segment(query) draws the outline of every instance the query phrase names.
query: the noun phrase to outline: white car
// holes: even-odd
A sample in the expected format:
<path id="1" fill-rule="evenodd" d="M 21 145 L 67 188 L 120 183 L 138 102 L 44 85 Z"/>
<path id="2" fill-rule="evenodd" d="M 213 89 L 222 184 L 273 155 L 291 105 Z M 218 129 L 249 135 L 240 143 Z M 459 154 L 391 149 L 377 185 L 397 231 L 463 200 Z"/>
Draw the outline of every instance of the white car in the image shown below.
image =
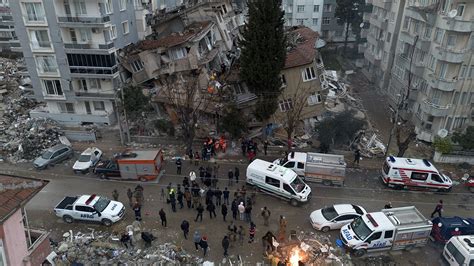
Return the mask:
<path id="1" fill-rule="evenodd" d="M 95 166 L 100 159 L 103 153 L 101 150 L 95 147 L 90 147 L 83 151 L 77 161 L 74 163 L 73 168 L 74 172 L 87 173 L 91 168 Z"/>
<path id="2" fill-rule="evenodd" d="M 332 206 L 323 208 L 312 212 L 310 216 L 311 223 L 314 229 L 319 230 L 326 232 L 333 229 L 339 229 L 343 226 L 350 223 L 356 218 L 366 213 L 366 210 L 360 206 L 356 205 L 348 204 L 337 204 Z"/>

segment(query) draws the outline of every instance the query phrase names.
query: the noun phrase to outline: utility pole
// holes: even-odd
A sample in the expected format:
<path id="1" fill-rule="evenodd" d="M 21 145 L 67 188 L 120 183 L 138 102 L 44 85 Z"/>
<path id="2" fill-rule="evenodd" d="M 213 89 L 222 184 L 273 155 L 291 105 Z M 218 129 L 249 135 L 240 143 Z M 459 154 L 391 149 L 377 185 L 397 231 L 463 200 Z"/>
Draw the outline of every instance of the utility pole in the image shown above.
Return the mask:
<path id="1" fill-rule="evenodd" d="M 119 126 L 119 131 L 120 135 L 121 145 L 123 145 L 125 144 L 124 139 L 122 125 L 119 112 L 120 112 L 119 109 L 117 101 L 117 95 L 115 95 L 114 100 L 115 110 L 117 122 Z"/>
<path id="2" fill-rule="evenodd" d="M 121 88 L 120 88 L 122 104 L 124 113 L 125 124 L 126 128 L 127 136 L 127 142 L 130 143 L 131 141 L 130 130 L 128 122 L 127 114 L 125 106 L 124 93 L 123 94 L 124 87 L 123 87 Z"/>
<path id="3" fill-rule="evenodd" d="M 414 39 L 414 42 L 410 57 L 407 88 L 406 94 L 402 92 L 402 93 L 397 95 L 398 97 L 396 108 L 394 121 L 390 134 L 388 142 L 386 146 L 386 150 L 384 156 L 385 158 L 388 154 L 390 145 L 398 123 L 399 115 L 399 111 L 405 106 L 405 102 L 409 100 L 408 99 L 410 94 L 411 83 L 412 77 L 412 66 L 414 54 L 419 37 L 417 34 Z"/>

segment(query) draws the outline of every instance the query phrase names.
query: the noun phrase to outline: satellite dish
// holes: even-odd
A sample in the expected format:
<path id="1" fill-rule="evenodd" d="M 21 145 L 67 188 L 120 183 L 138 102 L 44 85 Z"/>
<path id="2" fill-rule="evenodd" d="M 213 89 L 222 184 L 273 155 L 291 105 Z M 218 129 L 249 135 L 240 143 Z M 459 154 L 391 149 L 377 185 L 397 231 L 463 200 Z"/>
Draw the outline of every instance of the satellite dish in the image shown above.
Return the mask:
<path id="1" fill-rule="evenodd" d="M 315 44 L 315 48 L 318 49 L 319 49 L 325 46 L 326 45 L 326 41 L 325 41 L 322 39 L 320 39 L 318 38 Z"/>
<path id="2" fill-rule="evenodd" d="M 448 133 L 448 130 L 444 129 L 440 129 L 437 134 L 439 137 L 444 138 L 448 135 L 449 131 Z"/>
<path id="3" fill-rule="evenodd" d="M 360 25 L 360 28 L 363 28 L 365 24 L 364 23 L 363 21 Z"/>
<path id="4" fill-rule="evenodd" d="M 455 9 L 453 10 L 452 10 L 448 13 L 448 17 L 451 18 L 453 18 L 457 16 L 458 11 Z"/>

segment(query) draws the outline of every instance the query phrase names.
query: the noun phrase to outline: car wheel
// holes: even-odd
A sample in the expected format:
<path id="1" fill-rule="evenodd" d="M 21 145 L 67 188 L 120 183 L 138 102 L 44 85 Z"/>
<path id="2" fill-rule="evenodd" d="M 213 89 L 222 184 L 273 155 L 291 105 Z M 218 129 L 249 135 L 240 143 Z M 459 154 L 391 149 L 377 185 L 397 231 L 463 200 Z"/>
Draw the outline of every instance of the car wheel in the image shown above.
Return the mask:
<path id="1" fill-rule="evenodd" d="M 69 215 L 65 215 L 64 217 L 63 215 L 63 220 L 67 223 L 73 223 L 74 219 L 70 216 Z"/>
<path id="2" fill-rule="evenodd" d="M 357 249 L 359 250 L 355 250 L 353 254 L 354 254 L 355 257 L 361 257 L 366 254 L 367 251 L 364 249 Z"/>
<path id="3" fill-rule="evenodd" d="M 295 207 L 298 206 L 298 202 L 294 199 L 293 198 L 290 202 L 291 205 Z"/>
<path id="4" fill-rule="evenodd" d="M 102 224 L 109 227 L 110 226 L 112 225 L 112 221 L 108 219 L 102 219 Z"/>
<path id="5" fill-rule="evenodd" d="M 332 185 L 332 181 L 328 180 L 324 180 L 323 179 L 322 184 L 326 186 L 331 186 Z"/>
<path id="6" fill-rule="evenodd" d="M 326 232 L 330 231 L 330 227 L 326 226 L 322 228 L 321 231 L 326 233 Z"/>

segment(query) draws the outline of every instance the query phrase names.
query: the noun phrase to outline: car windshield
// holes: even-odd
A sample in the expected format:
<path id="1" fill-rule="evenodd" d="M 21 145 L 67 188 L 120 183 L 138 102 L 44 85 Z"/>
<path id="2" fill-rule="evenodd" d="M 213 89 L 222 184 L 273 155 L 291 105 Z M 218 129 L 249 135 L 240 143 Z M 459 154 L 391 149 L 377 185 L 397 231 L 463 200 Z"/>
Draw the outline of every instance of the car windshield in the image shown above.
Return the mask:
<path id="1" fill-rule="evenodd" d="M 363 217 L 359 217 L 355 219 L 354 220 L 351 224 L 351 226 L 355 234 L 359 239 L 364 240 L 369 236 L 372 232 L 368 226 L 365 223 L 362 218 Z"/>
<path id="2" fill-rule="evenodd" d="M 338 214 L 334 208 L 335 207 L 328 207 L 321 210 L 322 214 L 326 220 L 330 221 L 336 217 L 337 217 Z"/>
<path id="3" fill-rule="evenodd" d="M 98 201 L 94 204 L 94 209 L 98 211 L 99 212 L 101 212 L 109 205 L 110 201 L 109 199 L 102 197 L 100 197 Z"/>
<path id="4" fill-rule="evenodd" d="M 90 155 L 80 155 L 79 159 L 77 160 L 80 162 L 89 162 L 91 157 Z"/>
<path id="5" fill-rule="evenodd" d="M 305 187 L 305 183 L 301 180 L 301 178 L 297 176 L 293 181 L 291 184 L 291 187 L 298 193 L 302 191 Z"/>
<path id="6" fill-rule="evenodd" d="M 53 153 L 52 152 L 48 150 L 49 151 L 44 152 L 41 157 L 44 159 L 50 159 Z"/>

